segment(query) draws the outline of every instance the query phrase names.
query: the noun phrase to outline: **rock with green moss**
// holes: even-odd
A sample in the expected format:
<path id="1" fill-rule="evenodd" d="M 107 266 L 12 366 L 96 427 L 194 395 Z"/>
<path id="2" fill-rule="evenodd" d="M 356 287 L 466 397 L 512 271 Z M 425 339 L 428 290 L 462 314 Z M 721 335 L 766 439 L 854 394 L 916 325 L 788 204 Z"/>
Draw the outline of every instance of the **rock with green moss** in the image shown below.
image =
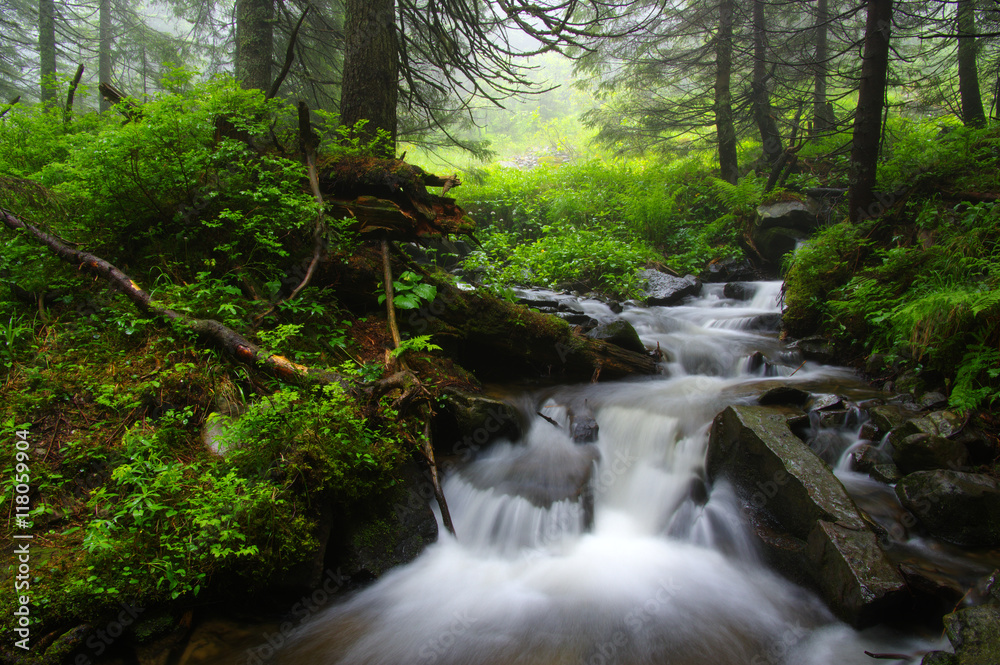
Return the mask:
<path id="1" fill-rule="evenodd" d="M 947 635 L 955 650 L 955 665 L 997 665 L 1000 661 L 1000 608 L 993 606 L 979 606 L 959 610 L 944 617 L 944 622 Z"/>
<path id="2" fill-rule="evenodd" d="M 626 320 L 623 319 L 600 324 L 587 333 L 588 337 L 616 345 L 624 349 L 640 353 L 645 353 L 646 349 L 632 325 Z"/>
<path id="3" fill-rule="evenodd" d="M 1000 546 L 1000 481 L 989 476 L 948 470 L 912 472 L 897 483 L 895 490 L 900 502 L 935 536 L 957 545 L 968 546 Z"/>

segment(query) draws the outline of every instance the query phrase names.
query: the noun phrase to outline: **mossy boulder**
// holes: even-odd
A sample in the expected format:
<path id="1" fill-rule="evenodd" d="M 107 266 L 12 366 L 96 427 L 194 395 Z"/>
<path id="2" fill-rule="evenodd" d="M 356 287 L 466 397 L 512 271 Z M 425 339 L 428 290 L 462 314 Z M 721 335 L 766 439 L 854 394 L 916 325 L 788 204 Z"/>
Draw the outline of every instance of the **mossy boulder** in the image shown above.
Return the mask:
<path id="1" fill-rule="evenodd" d="M 965 466 L 968 460 L 968 451 L 961 442 L 932 434 L 922 432 L 907 436 L 894 444 L 893 460 L 903 473 L 910 473 L 918 471 L 949 468 L 956 469 Z"/>
<path id="2" fill-rule="evenodd" d="M 902 505 L 913 514 L 932 535 L 957 545 L 968 546 L 1000 546 L 1000 481 L 990 476 L 949 470 L 934 470 L 911 473 L 897 483 L 895 491 Z"/>
<path id="3" fill-rule="evenodd" d="M 725 477 L 734 485 L 748 512 L 768 558 L 781 572 L 794 581 L 812 584 L 838 616 L 856 626 L 873 624 L 905 598 L 905 583 L 879 547 L 877 539 L 840 482 L 825 463 L 802 441 L 794 435 L 788 425 L 790 413 L 786 410 L 761 406 L 731 406 L 714 419 L 710 436 L 707 464 L 710 479 Z"/>
<path id="4" fill-rule="evenodd" d="M 645 353 L 646 349 L 632 325 L 627 321 L 623 319 L 601 324 L 586 334 L 591 338 L 614 344 L 624 349 L 641 353 Z"/>

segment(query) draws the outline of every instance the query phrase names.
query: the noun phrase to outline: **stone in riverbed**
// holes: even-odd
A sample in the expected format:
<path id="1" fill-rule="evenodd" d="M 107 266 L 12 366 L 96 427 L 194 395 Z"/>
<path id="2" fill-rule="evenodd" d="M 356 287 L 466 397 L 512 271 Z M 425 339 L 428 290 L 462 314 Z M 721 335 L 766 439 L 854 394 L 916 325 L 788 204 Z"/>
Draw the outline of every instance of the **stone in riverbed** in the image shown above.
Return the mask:
<path id="1" fill-rule="evenodd" d="M 758 404 L 763 406 L 774 405 L 786 405 L 803 406 L 810 400 L 810 393 L 790 386 L 779 386 L 766 391 L 758 399 Z"/>
<path id="2" fill-rule="evenodd" d="M 779 563 L 779 571 L 795 581 L 808 580 L 818 588 L 827 603 L 840 617 L 856 626 L 869 625 L 888 609 L 901 601 L 905 594 L 905 582 L 878 546 L 877 539 L 840 482 L 825 463 L 789 430 L 786 414 L 777 409 L 760 406 L 732 406 L 720 413 L 713 422 L 707 458 L 708 478 L 727 477 L 751 514 L 751 523 L 770 526 L 771 537 L 760 537 L 768 558 Z"/>
<path id="3" fill-rule="evenodd" d="M 955 650 L 955 665 L 997 665 L 1000 661 L 1000 608 L 986 605 L 962 609 L 943 617 L 947 635 Z"/>
<path id="4" fill-rule="evenodd" d="M 946 470 L 912 472 L 897 483 L 895 490 L 900 501 L 934 536 L 957 545 L 975 547 L 1000 545 L 1000 482 L 990 476 Z"/>
<path id="5" fill-rule="evenodd" d="M 696 295 L 701 291 L 702 285 L 700 280 L 693 276 L 677 277 L 655 270 L 644 270 L 638 272 L 638 277 L 646 282 L 643 290 L 645 294 L 647 304 L 651 306 L 669 306 L 677 304 L 686 297 Z"/>
<path id="6" fill-rule="evenodd" d="M 644 353 L 646 349 L 632 325 L 626 320 L 622 319 L 606 323 L 600 324 L 592 330 L 587 333 L 589 337 L 614 344 L 624 349 Z"/>
<path id="7" fill-rule="evenodd" d="M 727 282 L 723 288 L 723 295 L 727 298 L 744 301 L 748 301 L 752 299 L 758 288 L 757 284 L 742 282 Z"/>
<path id="8" fill-rule="evenodd" d="M 921 432 L 907 436 L 902 440 L 894 443 L 893 461 L 903 473 L 911 473 L 917 471 L 949 468 L 956 469 L 965 466 L 968 460 L 968 452 L 961 442 L 928 433 Z"/>

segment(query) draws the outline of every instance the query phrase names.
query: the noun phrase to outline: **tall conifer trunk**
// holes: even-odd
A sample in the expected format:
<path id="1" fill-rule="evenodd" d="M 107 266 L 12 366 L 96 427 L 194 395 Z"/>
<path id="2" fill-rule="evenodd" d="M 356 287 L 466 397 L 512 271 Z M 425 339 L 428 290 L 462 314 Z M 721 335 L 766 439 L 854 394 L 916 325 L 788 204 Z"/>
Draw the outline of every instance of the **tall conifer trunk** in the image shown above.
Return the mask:
<path id="1" fill-rule="evenodd" d="M 342 124 L 351 126 L 363 119 L 368 121 L 363 134 L 364 139 L 373 138 L 377 129 L 384 129 L 392 138 L 386 149 L 387 154 L 394 153 L 396 140 L 399 63 L 398 41 L 395 22 L 395 0 L 347 0 L 345 22 L 346 37 L 340 110 Z"/>
<path id="2" fill-rule="evenodd" d="M 976 33 L 975 9 L 973 0 L 957 0 L 958 50 L 958 69 L 962 119 L 966 125 L 981 126 L 985 124 L 985 115 L 978 77 L 976 37 L 970 36 Z"/>
<path id="3" fill-rule="evenodd" d="M 235 75 L 241 86 L 246 89 L 254 89 L 269 90 L 272 82 L 271 70 L 273 50 L 273 28 L 274 6 L 273 0 L 236 0 L 236 42 Z"/>
<path id="4" fill-rule="evenodd" d="M 55 99 L 55 92 L 51 87 L 56 74 L 55 9 L 53 0 L 39 0 L 39 42 L 40 64 L 40 97 L 42 102 L 48 102 Z"/>
<path id="5" fill-rule="evenodd" d="M 721 179 L 735 185 L 738 179 L 738 166 L 736 138 L 732 109 L 731 88 L 733 33 L 735 6 L 734 0 L 721 0 L 719 7 L 719 25 L 716 40 L 716 74 L 714 108 L 716 123 Z"/>
<path id="6" fill-rule="evenodd" d="M 857 221 L 869 216 L 876 216 L 882 212 L 881 204 L 876 202 L 874 192 L 880 146 L 892 18 L 892 0 L 868 0 L 864 49 L 857 109 L 854 122 L 851 157 L 851 178 L 849 190 L 850 220 Z"/>
<path id="7" fill-rule="evenodd" d="M 828 0 L 818 0 L 814 42 L 814 76 L 812 133 L 816 136 L 830 129 L 834 122 L 827 100 L 827 84 L 829 52 L 828 45 L 828 25 L 830 18 L 828 4 Z"/>
<path id="8" fill-rule="evenodd" d="M 111 0 L 100 0 L 99 13 L 99 52 L 98 75 L 99 83 L 106 83 L 111 84 L 111 59 L 112 37 L 111 14 Z M 110 102 L 101 94 L 100 99 L 100 111 L 105 111 L 111 107 Z"/>
<path id="9" fill-rule="evenodd" d="M 768 164 L 773 164 L 779 157 L 783 149 L 780 133 L 774 116 L 772 112 L 767 84 L 767 38 L 765 24 L 763 0 L 753 0 L 753 20 L 754 54 L 752 88 L 754 117 L 761 137 L 763 153 Z"/>

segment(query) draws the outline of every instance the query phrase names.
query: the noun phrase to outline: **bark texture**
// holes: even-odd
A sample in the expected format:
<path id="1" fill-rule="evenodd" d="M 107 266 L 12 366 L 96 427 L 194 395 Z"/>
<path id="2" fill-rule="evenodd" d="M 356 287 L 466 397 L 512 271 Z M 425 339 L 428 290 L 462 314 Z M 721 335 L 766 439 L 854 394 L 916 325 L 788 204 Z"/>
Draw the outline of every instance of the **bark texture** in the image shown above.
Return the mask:
<path id="1" fill-rule="evenodd" d="M 346 37 L 340 110 L 342 124 L 352 127 L 360 120 L 368 121 L 360 137 L 367 141 L 374 137 L 379 128 L 389 133 L 390 141 L 386 149 L 386 156 L 394 155 L 397 131 L 397 112 L 399 67 L 398 60 L 398 39 L 395 23 L 395 0 L 347 0 L 346 7 L 345 32 Z"/>
<path id="2" fill-rule="evenodd" d="M 260 89 L 268 92 L 272 83 L 271 73 L 273 44 L 273 27 L 274 5 L 273 0 L 236 0 L 236 40 L 235 77 L 244 89 Z"/>
<path id="3" fill-rule="evenodd" d="M 855 221 L 880 214 L 885 211 L 875 198 L 876 170 L 880 147 L 893 7 L 892 0 L 868 0 L 864 49 L 857 109 L 853 129 L 849 199 L 850 220 Z"/>
<path id="4" fill-rule="evenodd" d="M 714 108 L 715 114 L 721 179 L 735 185 L 738 179 L 738 165 L 736 136 L 733 117 L 731 87 L 733 43 L 733 30 L 735 11 L 735 0 L 722 0 L 719 9 L 719 25 L 715 43 L 716 59 L 716 75 Z"/>
<path id="5" fill-rule="evenodd" d="M 45 103 L 55 99 L 55 91 L 49 86 L 54 80 L 56 72 L 55 8 L 53 0 L 39 0 L 39 36 L 41 101 Z"/>
<path id="6" fill-rule="evenodd" d="M 753 11 L 754 54 L 752 88 L 754 118 L 761 137 L 763 153 L 767 164 L 772 165 L 777 161 L 783 150 L 780 132 L 771 108 L 768 88 L 767 55 L 767 40 L 764 11 L 764 0 L 753 0 Z"/>
<path id="7" fill-rule="evenodd" d="M 979 127 L 985 124 L 985 111 L 983 105 L 978 77 L 977 54 L 977 44 L 974 36 L 976 31 L 975 8 L 973 0 L 957 0 L 958 46 L 958 68 L 961 105 L 963 122 L 967 125 Z"/>

